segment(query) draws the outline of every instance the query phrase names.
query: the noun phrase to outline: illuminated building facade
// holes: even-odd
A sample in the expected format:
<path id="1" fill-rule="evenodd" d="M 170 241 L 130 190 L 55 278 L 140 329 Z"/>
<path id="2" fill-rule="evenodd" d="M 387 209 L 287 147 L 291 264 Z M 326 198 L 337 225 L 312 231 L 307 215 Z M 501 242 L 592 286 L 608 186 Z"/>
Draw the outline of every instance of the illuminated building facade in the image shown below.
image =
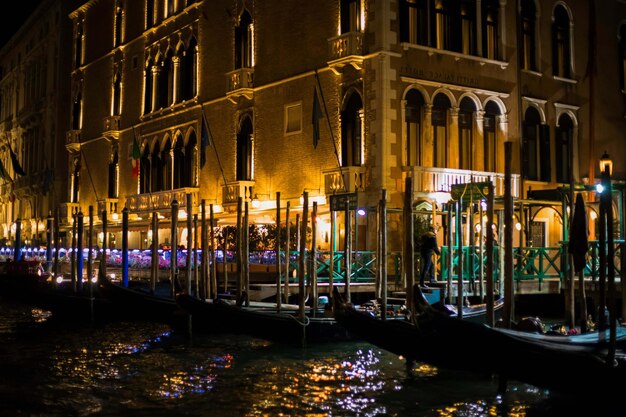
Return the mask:
<path id="1" fill-rule="evenodd" d="M 119 232 L 122 208 L 130 209 L 130 247 L 149 247 L 150 214 L 158 212 L 161 219 L 159 242 L 168 243 L 172 200 L 178 200 L 182 214 L 199 213 L 202 201 L 214 208 L 219 224 L 235 224 L 238 198 L 249 203 L 250 222 L 264 224 L 275 222 L 276 193 L 280 193 L 282 208 L 289 202 L 293 213 L 300 211 L 303 191 L 318 204 L 320 248 L 329 248 L 330 196 L 358 191 L 358 205 L 368 213 L 358 218 L 359 250 L 376 248 L 376 208 L 383 189 L 387 190 L 389 207 L 402 207 L 404 178 L 411 175 L 415 185 L 413 199 L 417 209 L 442 213 L 452 184 L 474 181 L 493 181 L 497 196 L 504 194 L 505 142 L 512 141 L 512 190 L 515 200 L 535 199 L 570 183 L 570 171 L 575 184 L 594 183 L 598 158 L 606 150 L 614 160 L 613 179 L 623 181 L 626 176 L 625 129 L 626 5 L 623 1 L 467 0 L 329 0 L 301 1 L 219 0 L 90 0 L 70 13 L 72 37 L 63 50 L 72 54 L 67 74 L 69 126 L 65 133 L 66 159 L 55 173 L 66 186 L 65 200 L 51 202 L 61 207 L 61 227 L 70 227 L 72 210 L 95 207 L 97 225 L 105 209 L 113 235 Z M 539 206 L 518 217 L 526 233 L 515 237 L 515 245 L 555 245 L 564 238 L 560 203 L 554 199 L 553 207 Z M 178 242 L 188 245 L 185 222 L 180 223 Z M 14 221 L 3 202 L 4 228 Z M 623 210 L 623 197 L 616 199 L 616 211 Z M 394 251 L 399 249 L 401 239 L 391 239 Z M 391 233 L 402 228 L 390 223 Z M 445 223 L 441 213 L 433 221 Z M 188 208 L 186 194 L 193 196 Z"/>

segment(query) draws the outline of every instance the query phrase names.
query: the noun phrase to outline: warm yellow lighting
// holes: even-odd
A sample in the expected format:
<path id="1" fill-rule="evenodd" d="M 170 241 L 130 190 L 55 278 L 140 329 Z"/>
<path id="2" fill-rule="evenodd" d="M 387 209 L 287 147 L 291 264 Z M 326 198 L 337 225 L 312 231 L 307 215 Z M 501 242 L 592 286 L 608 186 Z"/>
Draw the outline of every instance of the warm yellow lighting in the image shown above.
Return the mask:
<path id="1" fill-rule="evenodd" d="M 592 220 L 596 220 L 597 218 L 597 213 L 595 211 L 591 211 L 590 214 L 591 221 Z"/>
<path id="2" fill-rule="evenodd" d="M 516 222 L 515 227 L 518 231 L 521 231 L 521 227 L 522 227 L 520 222 Z"/>
<path id="3" fill-rule="evenodd" d="M 610 177 L 612 174 L 612 168 L 613 164 L 611 159 L 606 150 L 605 150 L 599 161 L 600 171 L 603 174 L 608 167 L 609 175 Z"/>
<path id="4" fill-rule="evenodd" d="M 60 275 L 56 277 L 56 281 L 59 285 L 60 284 L 63 282 L 63 277 L 64 276 Z"/>
<path id="5" fill-rule="evenodd" d="M 117 213 L 112 213 L 111 217 L 112 217 L 113 220 L 118 220 L 119 218 L 119 214 Z"/>

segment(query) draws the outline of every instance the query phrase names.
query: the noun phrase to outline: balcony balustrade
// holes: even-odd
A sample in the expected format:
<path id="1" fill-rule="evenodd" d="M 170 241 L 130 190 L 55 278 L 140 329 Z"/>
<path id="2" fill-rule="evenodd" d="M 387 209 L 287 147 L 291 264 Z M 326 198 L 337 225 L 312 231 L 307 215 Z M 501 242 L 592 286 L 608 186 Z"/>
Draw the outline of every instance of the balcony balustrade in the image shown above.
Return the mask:
<path id="1" fill-rule="evenodd" d="M 244 201 L 252 199 L 253 193 L 253 188 L 255 184 L 255 181 L 235 181 L 237 182 L 228 183 L 222 187 L 222 205 L 226 208 L 230 206 L 236 205 L 239 197 L 242 197 Z"/>
<path id="2" fill-rule="evenodd" d="M 80 210 L 80 204 L 78 203 L 65 202 L 60 204 L 59 211 L 59 226 L 62 227 L 73 226 L 73 215 Z"/>
<path id="3" fill-rule="evenodd" d="M 184 209 L 189 213 L 196 213 L 199 202 L 199 188 L 191 187 L 187 187 L 172 190 L 141 194 L 132 195 L 126 196 L 126 206 L 129 210 L 129 214 L 145 215 L 157 211 L 163 215 L 167 216 L 171 211 L 171 204 L 175 199 L 179 204 L 179 209 Z M 187 209 L 187 194 L 192 194 L 192 207 Z"/>
<path id="4" fill-rule="evenodd" d="M 241 68 L 228 73 L 229 85 L 227 95 L 229 99 L 234 100 L 241 96 L 251 99 L 253 95 L 254 81 L 254 68 Z"/>
<path id="5" fill-rule="evenodd" d="M 100 220 L 102 220 L 102 213 L 105 209 L 107 213 L 107 221 L 115 220 L 116 217 L 119 218 L 118 204 L 119 198 L 106 198 L 104 199 L 98 200 L 98 210 L 97 215 Z"/>
<path id="6" fill-rule="evenodd" d="M 342 67 L 346 65 L 351 65 L 358 69 L 362 69 L 363 57 L 363 33 L 359 32 L 350 32 L 328 39 L 329 57 L 328 65 L 337 72 Z"/>
<path id="7" fill-rule="evenodd" d="M 104 118 L 104 128 L 103 132 L 105 137 L 110 136 L 115 136 L 119 135 L 121 117 L 118 115 L 112 115 Z"/>
<path id="8" fill-rule="evenodd" d="M 356 191 L 363 191 L 367 185 L 366 168 L 359 166 L 346 166 L 348 167 L 336 168 L 323 171 L 325 188 L 324 188 L 327 195 L 338 193 L 352 193 Z"/>
<path id="9" fill-rule="evenodd" d="M 71 130 L 66 132 L 66 148 L 71 152 L 77 152 L 80 150 L 81 140 L 81 130 Z"/>
<path id="10" fill-rule="evenodd" d="M 426 167 L 417 166 L 415 167 L 404 168 L 414 177 L 414 189 L 416 193 L 431 192 L 451 192 L 451 185 L 474 182 L 484 182 L 491 181 L 494 186 L 494 193 L 496 197 L 504 195 L 505 175 L 501 173 L 444 168 Z M 513 197 L 516 198 L 520 196 L 520 176 L 516 174 L 511 176 L 511 192 Z"/>

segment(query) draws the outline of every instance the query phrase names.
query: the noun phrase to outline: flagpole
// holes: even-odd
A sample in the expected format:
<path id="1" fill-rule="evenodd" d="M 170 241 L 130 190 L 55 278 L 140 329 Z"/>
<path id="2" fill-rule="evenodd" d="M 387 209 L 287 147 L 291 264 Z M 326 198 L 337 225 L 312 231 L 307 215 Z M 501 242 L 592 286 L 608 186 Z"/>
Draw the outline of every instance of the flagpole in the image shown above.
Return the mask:
<path id="1" fill-rule="evenodd" d="M 225 186 L 227 183 L 223 168 L 215 145 L 215 141 L 210 139 L 214 138 L 213 137 L 207 120 L 205 114 L 203 105 L 201 102 L 200 107 L 201 105 L 201 110 L 203 123 L 203 127 L 206 128 L 208 136 L 216 155 L 217 162 L 221 172 L 224 183 Z"/>

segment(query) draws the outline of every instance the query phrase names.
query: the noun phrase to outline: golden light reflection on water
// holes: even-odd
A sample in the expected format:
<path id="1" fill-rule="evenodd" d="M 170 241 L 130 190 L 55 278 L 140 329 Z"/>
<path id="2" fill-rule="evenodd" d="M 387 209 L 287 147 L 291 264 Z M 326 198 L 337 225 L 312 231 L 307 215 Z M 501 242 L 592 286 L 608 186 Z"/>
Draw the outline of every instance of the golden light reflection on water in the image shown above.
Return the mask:
<path id="1" fill-rule="evenodd" d="M 216 355 L 207 357 L 202 364 L 195 365 L 189 370 L 180 369 L 162 375 L 160 385 L 152 395 L 158 397 L 179 399 L 187 397 L 191 395 L 201 395 L 213 390 L 215 383 L 218 378 L 217 373 L 218 370 L 231 368 L 234 357 L 230 354 Z"/>

